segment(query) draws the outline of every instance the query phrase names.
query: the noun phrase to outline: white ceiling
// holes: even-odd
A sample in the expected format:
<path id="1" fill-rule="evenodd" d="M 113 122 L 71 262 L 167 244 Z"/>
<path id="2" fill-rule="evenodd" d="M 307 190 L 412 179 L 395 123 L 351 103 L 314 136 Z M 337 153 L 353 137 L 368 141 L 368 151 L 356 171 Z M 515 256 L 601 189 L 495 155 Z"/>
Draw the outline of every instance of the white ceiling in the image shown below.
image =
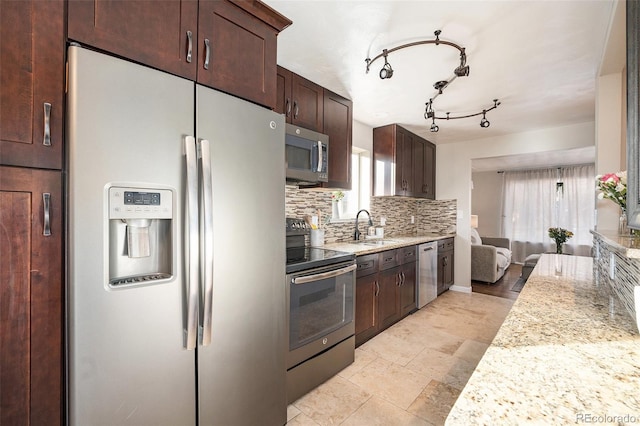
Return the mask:
<path id="1" fill-rule="evenodd" d="M 519 170 L 553 167 L 593 163 L 595 158 L 595 146 L 591 146 L 568 150 L 561 150 L 540 152 L 533 154 L 524 154 L 481 158 L 472 160 L 472 172 Z"/>
<path id="2" fill-rule="evenodd" d="M 315 82 L 352 99 L 354 103 L 354 119 L 373 127 L 394 123 L 399 123 L 437 144 L 462 141 L 593 121 L 595 116 L 595 85 L 609 24 L 616 0 L 533 1 L 525 0 L 484 1 L 446 1 L 264 0 L 268 4 L 293 21 L 293 25 L 279 34 L 277 63 Z M 365 60 L 395 46 L 418 40 L 433 39 L 436 29 L 442 30 L 440 37 L 466 48 L 470 76 L 457 78 L 433 104 L 437 115 L 462 115 L 475 113 L 492 106 L 495 97 L 503 104 L 486 115 L 492 126 L 483 130 L 479 125 L 480 117 L 437 122 L 440 128 L 438 133 L 429 132 L 430 121 L 424 119 L 425 104 L 436 92 L 432 85 L 437 81 L 450 79 L 459 63 L 459 51 L 448 46 L 422 45 L 391 53 L 388 59 L 394 70 L 393 79 L 381 80 L 377 75 L 384 62 L 381 58 L 373 64 L 369 73 L 365 73 Z"/>

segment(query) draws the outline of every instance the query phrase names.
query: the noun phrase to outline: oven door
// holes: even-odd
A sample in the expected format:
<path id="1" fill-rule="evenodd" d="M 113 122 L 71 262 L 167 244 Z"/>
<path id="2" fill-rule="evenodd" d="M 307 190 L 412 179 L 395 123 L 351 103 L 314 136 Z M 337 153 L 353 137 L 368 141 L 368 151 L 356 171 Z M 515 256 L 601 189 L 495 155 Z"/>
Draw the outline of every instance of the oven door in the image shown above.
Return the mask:
<path id="1" fill-rule="evenodd" d="M 355 306 L 355 274 L 356 266 L 354 261 L 318 268 L 287 275 L 289 315 L 288 319 L 289 349 L 287 361 L 287 369 L 291 368 L 320 353 L 354 334 L 355 330 L 354 316 Z"/>

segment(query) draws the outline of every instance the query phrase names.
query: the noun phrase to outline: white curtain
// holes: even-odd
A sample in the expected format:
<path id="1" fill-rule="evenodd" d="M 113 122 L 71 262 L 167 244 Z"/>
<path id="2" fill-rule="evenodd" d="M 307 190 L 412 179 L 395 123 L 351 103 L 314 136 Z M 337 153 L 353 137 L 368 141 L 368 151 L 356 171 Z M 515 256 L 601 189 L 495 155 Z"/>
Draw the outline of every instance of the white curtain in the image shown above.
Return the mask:
<path id="1" fill-rule="evenodd" d="M 557 168 L 520 171 L 504 171 L 503 236 L 510 239 L 513 253 L 513 261 L 520 263 L 531 253 L 555 252 L 555 243 L 548 235 L 548 228 L 553 227 L 561 227 L 573 232 L 574 236 L 565 244 L 566 253 L 588 256 L 592 245 L 592 238 L 590 231 L 594 225 L 595 197 L 595 168 L 592 164 Z"/>

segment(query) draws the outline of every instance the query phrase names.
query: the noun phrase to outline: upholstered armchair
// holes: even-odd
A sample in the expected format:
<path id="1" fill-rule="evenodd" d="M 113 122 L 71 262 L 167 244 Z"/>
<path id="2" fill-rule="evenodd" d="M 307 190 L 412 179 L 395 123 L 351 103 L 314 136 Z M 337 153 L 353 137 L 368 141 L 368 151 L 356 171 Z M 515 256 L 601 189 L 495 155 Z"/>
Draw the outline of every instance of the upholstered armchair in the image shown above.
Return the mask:
<path id="1" fill-rule="evenodd" d="M 511 262 L 510 240 L 508 238 L 490 237 L 480 237 L 476 230 L 471 228 L 471 280 L 480 281 L 490 283 L 494 283 L 502 277 L 509 266 Z"/>

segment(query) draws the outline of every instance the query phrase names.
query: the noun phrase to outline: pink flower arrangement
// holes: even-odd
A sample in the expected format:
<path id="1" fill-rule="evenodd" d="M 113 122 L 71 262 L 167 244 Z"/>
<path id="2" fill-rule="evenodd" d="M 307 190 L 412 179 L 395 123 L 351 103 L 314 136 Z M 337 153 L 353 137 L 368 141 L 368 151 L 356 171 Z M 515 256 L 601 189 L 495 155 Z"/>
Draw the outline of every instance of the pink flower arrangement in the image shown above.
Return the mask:
<path id="1" fill-rule="evenodd" d="M 598 199 L 608 199 L 613 201 L 621 207 L 623 211 L 626 211 L 627 176 L 627 171 L 622 171 L 620 172 L 612 173 L 596 176 L 596 189 L 601 191 L 598 195 Z"/>

